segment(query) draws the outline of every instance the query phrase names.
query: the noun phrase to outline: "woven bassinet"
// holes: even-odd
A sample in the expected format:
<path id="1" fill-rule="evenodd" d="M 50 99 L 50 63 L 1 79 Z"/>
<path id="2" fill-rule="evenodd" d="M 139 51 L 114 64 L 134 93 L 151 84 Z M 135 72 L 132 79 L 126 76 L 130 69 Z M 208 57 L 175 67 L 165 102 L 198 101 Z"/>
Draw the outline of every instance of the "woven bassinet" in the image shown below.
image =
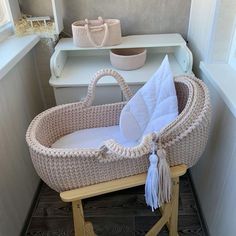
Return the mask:
<path id="1" fill-rule="evenodd" d="M 118 125 L 119 121 L 120 113 L 126 102 L 122 102 L 103 105 L 92 106 L 97 82 L 101 78 L 108 75 L 112 76 L 116 79 L 122 90 L 126 100 L 130 99 L 132 95 L 130 90 L 122 77 L 116 72 L 107 68 L 96 73 L 88 88 L 88 93 L 86 98 L 80 102 L 57 106 L 45 111 L 37 116 L 31 123 L 26 134 L 26 138 L 34 166 L 38 174 L 42 179 L 46 183 L 53 189 L 59 192 L 69 190 L 102 182 L 146 172 L 149 164 L 148 156 L 152 147 L 152 140 L 156 140 L 158 149 L 163 148 L 166 152 L 166 157 L 170 166 L 174 166 L 180 164 L 185 164 L 189 167 L 193 166 L 197 161 L 204 150 L 207 141 L 210 122 L 210 117 L 211 111 L 208 90 L 204 83 L 195 77 L 181 76 L 175 78 L 175 84 L 177 93 L 179 110 L 179 115 L 176 120 L 166 127 L 158 134 L 152 134 L 145 136 L 139 145 L 135 147 L 124 147 L 112 140 L 108 140 L 100 149 L 57 149 L 51 148 L 52 144 L 61 137 L 70 133 L 83 129 Z"/>

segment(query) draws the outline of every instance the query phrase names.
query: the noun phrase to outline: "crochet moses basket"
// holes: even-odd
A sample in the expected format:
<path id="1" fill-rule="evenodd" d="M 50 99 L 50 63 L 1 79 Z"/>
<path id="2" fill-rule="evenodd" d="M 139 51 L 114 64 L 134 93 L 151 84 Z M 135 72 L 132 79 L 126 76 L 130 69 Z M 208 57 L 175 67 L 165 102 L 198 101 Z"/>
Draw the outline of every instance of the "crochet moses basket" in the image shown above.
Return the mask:
<path id="1" fill-rule="evenodd" d="M 119 144 L 114 140 L 107 140 L 101 148 L 97 149 L 61 149 L 51 148 L 51 145 L 63 136 L 78 130 L 92 128 L 118 125 L 119 121 L 120 113 L 126 102 L 92 106 L 94 98 L 96 83 L 104 76 L 112 76 L 117 80 L 127 101 L 132 97 L 131 90 L 120 75 L 116 72 L 107 68 L 96 73 L 89 86 L 86 98 L 80 102 L 57 106 L 45 111 L 37 116 L 31 123 L 27 132 L 26 137 L 34 167 L 41 178 L 46 183 L 53 189 L 60 192 L 111 180 L 146 172 L 149 165 L 148 157 L 152 149 L 152 142 L 156 141 L 158 149 L 165 150 L 167 163 L 171 166 L 181 164 L 185 164 L 189 167 L 193 166 L 198 160 L 204 150 L 207 141 L 211 115 L 210 102 L 207 88 L 202 81 L 192 76 L 183 76 L 175 77 L 175 84 L 178 100 L 179 115 L 176 120 L 166 127 L 159 133 L 153 133 L 144 137 L 137 147 L 125 147 Z"/>

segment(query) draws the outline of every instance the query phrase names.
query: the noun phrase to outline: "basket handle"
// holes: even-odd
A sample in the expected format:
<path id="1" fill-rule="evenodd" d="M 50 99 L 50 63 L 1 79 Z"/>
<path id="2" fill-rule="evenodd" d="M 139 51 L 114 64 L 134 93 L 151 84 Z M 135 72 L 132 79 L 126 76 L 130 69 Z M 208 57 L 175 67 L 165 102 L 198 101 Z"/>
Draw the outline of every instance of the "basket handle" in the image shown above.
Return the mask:
<path id="1" fill-rule="evenodd" d="M 103 25 L 95 26 L 89 28 L 89 23 L 88 19 L 85 19 L 86 25 L 85 23 L 85 28 L 87 35 L 88 38 L 90 42 L 93 46 L 98 48 L 102 47 L 106 44 L 109 34 L 108 24 L 106 23 L 104 23 L 104 21 L 102 17 L 98 17 L 98 22 L 99 20 L 102 24 Z M 97 44 L 92 37 L 91 32 L 103 31 L 101 30 L 105 29 L 104 37 L 100 45 Z"/>
<path id="2" fill-rule="evenodd" d="M 122 76 L 117 72 L 111 69 L 104 69 L 100 70 L 96 73 L 95 74 L 90 83 L 88 87 L 88 91 L 86 96 L 83 102 L 84 102 L 85 106 L 89 107 L 90 106 L 91 106 L 94 100 L 95 96 L 95 91 L 97 83 L 102 77 L 107 76 L 111 76 L 115 78 L 121 89 L 127 101 L 132 97 L 132 93 L 129 87 Z"/>

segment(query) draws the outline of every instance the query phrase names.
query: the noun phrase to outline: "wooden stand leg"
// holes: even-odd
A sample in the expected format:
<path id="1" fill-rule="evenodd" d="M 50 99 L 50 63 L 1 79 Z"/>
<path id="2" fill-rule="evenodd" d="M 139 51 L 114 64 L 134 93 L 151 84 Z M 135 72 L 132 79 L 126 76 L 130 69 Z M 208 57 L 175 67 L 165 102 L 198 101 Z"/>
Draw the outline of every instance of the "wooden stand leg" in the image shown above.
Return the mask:
<path id="1" fill-rule="evenodd" d="M 167 223 L 170 217 L 171 213 L 171 203 L 167 203 L 166 205 L 165 203 L 164 210 L 162 216 L 156 224 L 147 232 L 146 236 L 154 236 L 158 235 L 158 234 L 166 223 Z"/>
<path id="2" fill-rule="evenodd" d="M 73 215 L 74 225 L 75 236 L 85 236 L 85 225 L 83 212 L 82 203 L 79 199 L 79 201 L 76 201 L 72 202 Z"/>
<path id="3" fill-rule="evenodd" d="M 179 177 L 177 177 L 172 179 L 172 197 L 170 203 L 163 205 L 160 209 L 160 211 L 162 215 L 161 219 L 150 229 L 146 235 L 147 236 L 153 236 L 157 235 L 165 224 L 166 224 L 169 230 L 169 236 L 178 236 L 178 210 L 179 190 Z"/>
<path id="4" fill-rule="evenodd" d="M 168 224 L 169 222 L 169 236 L 178 236 L 178 215 L 179 197 L 179 177 L 172 179 L 173 186 L 172 195 L 172 202 L 171 200 L 172 205 L 172 209 L 170 218 Z"/>
<path id="5" fill-rule="evenodd" d="M 73 201 L 72 204 L 73 214 L 74 226 L 75 236 L 95 236 L 95 234 L 93 230 L 93 227 L 91 222 L 85 222 L 84 218 L 82 202 L 83 201 L 79 200 L 77 201 Z"/>

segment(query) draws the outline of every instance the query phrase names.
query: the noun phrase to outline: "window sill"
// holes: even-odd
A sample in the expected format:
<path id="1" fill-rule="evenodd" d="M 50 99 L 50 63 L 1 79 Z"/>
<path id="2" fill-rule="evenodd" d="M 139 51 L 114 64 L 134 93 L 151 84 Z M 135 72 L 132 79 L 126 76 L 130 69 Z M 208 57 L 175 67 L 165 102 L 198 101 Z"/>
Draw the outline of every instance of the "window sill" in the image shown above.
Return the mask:
<path id="1" fill-rule="evenodd" d="M 209 64 L 202 62 L 200 64 L 200 68 L 210 82 L 218 92 L 232 113 L 233 113 L 234 117 L 236 117 L 236 94 L 235 90 L 236 86 L 236 70 L 235 70 L 228 64 Z"/>
<path id="2" fill-rule="evenodd" d="M 39 41 L 39 37 L 35 35 L 31 35 L 27 36 L 21 37 L 12 36 L 1 42 L 0 43 L 0 80 L 21 60 Z"/>

